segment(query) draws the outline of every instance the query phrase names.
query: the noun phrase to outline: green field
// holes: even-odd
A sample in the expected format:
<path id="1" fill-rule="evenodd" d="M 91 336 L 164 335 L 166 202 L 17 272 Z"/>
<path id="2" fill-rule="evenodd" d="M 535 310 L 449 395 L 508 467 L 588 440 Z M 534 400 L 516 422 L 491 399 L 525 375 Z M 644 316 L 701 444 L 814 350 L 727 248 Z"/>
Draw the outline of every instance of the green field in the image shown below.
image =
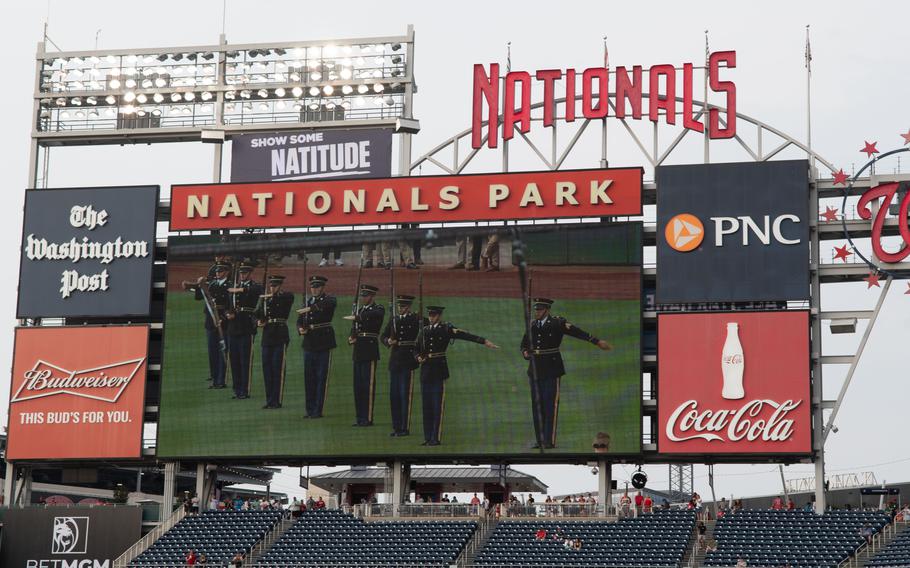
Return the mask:
<path id="1" fill-rule="evenodd" d="M 351 297 L 339 297 L 334 326 L 339 346 L 333 353 L 324 419 L 305 420 L 302 343 L 292 325 L 282 410 L 263 410 L 264 396 L 258 335 L 254 350 L 251 399 L 234 401 L 231 389 L 208 390 L 208 368 L 201 305 L 186 293 L 168 293 L 157 456 L 162 457 L 371 457 L 453 455 L 500 456 L 536 454 L 527 369 L 518 347 L 523 333 L 519 300 L 462 297 L 424 298 L 425 305 L 440 303 L 446 306 L 445 319 L 463 329 L 485 337 L 502 347 L 496 351 L 458 340 L 449 349 L 450 378 L 447 383 L 441 447 L 423 447 L 419 370 L 415 372 L 410 437 L 392 438 L 386 348 L 378 368 L 373 428 L 354 428 L 351 350 L 345 341 L 350 324 L 340 318 L 350 311 Z M 581 328 L 613 343 L 614 351 L 604 353 L 592 345 L 567 337 L 561 346 L 568 374 L 562 380 L 558 421 L 558 446 L 546 454 L 590 454 L 595 434 L 606 431 L 612 438 L 610 454 L 639 454 L 641 439 L 640 384 L 640 302 L 629 300 L 560 300 L 556 312 Z"/>

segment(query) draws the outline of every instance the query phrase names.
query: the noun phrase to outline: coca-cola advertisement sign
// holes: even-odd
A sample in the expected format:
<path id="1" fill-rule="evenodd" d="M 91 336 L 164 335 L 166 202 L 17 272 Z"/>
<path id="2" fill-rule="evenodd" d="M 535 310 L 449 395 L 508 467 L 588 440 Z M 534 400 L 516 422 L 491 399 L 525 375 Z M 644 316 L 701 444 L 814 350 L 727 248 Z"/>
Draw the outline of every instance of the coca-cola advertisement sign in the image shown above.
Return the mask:
<path id="1" fill-rule="evenodd" d="M 16 460 L 40 459 L 140 458 L 149 330 L 147 325 L 131 326 L 27 327 L 17 328 L 10 399 L 7 459 Z"/>
<path id="2" fill-rule="evenodd" d="M 777 312 L 752 312 L 661 314 L 658 320 L 658 358 L 659 362 L 658 401 L 658 449 L 663 454 L 807 454 L 811 452 L 811 410 L 809 364 L 809 319 L 807 311 L 781 311 Z"/>

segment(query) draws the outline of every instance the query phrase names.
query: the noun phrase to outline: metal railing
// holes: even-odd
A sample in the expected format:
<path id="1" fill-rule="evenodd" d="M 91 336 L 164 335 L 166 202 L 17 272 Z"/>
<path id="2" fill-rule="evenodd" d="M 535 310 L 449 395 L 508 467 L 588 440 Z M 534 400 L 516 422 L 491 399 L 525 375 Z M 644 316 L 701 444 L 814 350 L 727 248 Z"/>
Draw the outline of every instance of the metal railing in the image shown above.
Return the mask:
<path id="1" fill-rule="evenodd" d="M 886 524 L 882 529 L 873 535 L 870 543 L 865 542 L 852 554 L 838 565 L 839 568 L 858 568 L 865 560 L 870 558 L 885 548 L 892 538 L 905 527 L 908 525 L 908 521 L 894 521 L 896 522 Z"/>
<path id="2" fill-rule="evenodd" d="M 485 511 L 482 505 L 472 505 L 468 503 L 404 503 L 400 504 L 382 503 L 364 504 L 352 506 L 354 515 L 362 518 L 381 517 L 396 517 L 471 518 L 475 518 L 483 515 Z"/>
<path id="3" fill-rule="evenodd" d="M 500 517 L 517 518 L 525 517 L 529 518 L 552 517 L 612 517 L 614 521 L 619 515 L 616 508 L 611 505 L 605 509 L 604 504 L 594 503 L 561 503 L 505 504 L 500 505 Z M 627 516 L 635 516 L 635 510 L 630 510 Z"/>
<path id="4" fill-rule="evenodd" d="M 186 511 L 183 507 L 179 507 L 166 519 L 160 523 L 113 561 L 113 568 L 123 568 L 145 551 L 165 533 L 182 520 L 186 516 Z"/>

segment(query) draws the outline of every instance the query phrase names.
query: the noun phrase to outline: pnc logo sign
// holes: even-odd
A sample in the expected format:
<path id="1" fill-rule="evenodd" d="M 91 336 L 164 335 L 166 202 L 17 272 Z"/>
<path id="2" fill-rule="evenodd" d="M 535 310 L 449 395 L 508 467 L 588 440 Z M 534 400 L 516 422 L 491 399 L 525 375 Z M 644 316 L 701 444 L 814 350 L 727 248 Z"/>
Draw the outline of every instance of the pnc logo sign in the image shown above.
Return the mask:
<path id="1" fill-rule="evenodd" d="M 734 246 L 738 244 L 746 247 L 755 242 L 768 247 L 774 241 L 783 245 L 799 245 L 802 241 L 798 230 L 789 230 L 790 225 L 802 223 L 800 217 L 790 213 L 774 216 L 770 215 L 756 216 L 714 216 L 709 218 L 713 231 L 713 243 L 715 247 Z M 696 249 L 702 244 L 705 234 L 704 223 L 694 215 L 687 213 L 681 213 L 671 218 L 665 227 L 665 238 L 668 245 L 674 250 L 680 252 L 689 252 Z"/>
<path id="2" fill-rule="evenodd" d="M 665 235 L 666 241 L 671 248 L 679 252 L 688 252 L 697 248 L 702 243 L 704 236 L 704 227 L 701 221 L 693 215 L 686 213 L 675 215 L 667 224 L 665 230 Z"/>

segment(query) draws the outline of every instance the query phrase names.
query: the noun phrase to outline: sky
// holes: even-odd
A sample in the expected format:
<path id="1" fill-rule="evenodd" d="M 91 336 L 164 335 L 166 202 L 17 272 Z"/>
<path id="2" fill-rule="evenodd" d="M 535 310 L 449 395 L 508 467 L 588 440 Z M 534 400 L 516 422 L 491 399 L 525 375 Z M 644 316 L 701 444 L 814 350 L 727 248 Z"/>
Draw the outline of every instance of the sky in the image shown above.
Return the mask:
<path id="1" fill-rule="evenodd" d="M 252 3 L 229 0 L 163 1 L 143 7 L 56 1 L 19 3 L 0 23 L 0 41 L 7 60 L 0 106 L 7 113 L 5 134 L 0 140 L 2 188 L 0 204 L 8 219 L 0 231 L 0 260 L 10 273 L 0 284 L 0 368 L 11 369 L 23 189 L 27 186 L 35 49 L 46 23 L 48 36 L 64 51 L 106 49 L 215 44 L 223 30 L 229 43 L 300 41 L 383 35 L 403 35 L 410 23 L 416 30 L 415 74 L 419 89 L 415 99 L 415 114 L 423 129 L 413 142 L 415 158 L 470 125 L 472 65 L 505 61 L 507 42 L 511 42 L 512 69 L 584 68 L 603 64 L 603 37 L 607 37 L 611 65 L 702 62 L 707 29 L 711 51 L 736 50 L 738 67 L 727 75 L 737 84 L 738 110 L 800 140 L 806 140 L 806 72 L 804 64 L 806 24 L 811 26 L 812 68 L 812 149 L 847 173 L 864 162 L 863 142 L 876 140 L 881 151 L 899 148 L 910 125 L 907 31 L 910 3 L 878 1 L 872 10 L 857 2 L 576 2 L 347 2 L 338 5 L 268 0 Z M 906 428 L 908 391 L 902 357 L 910 324 L 910 303 L 906 283 L 897 281 L 890 292 L 837 420 L 839 432 L 828 439 L 827 466 L 829 473 L 874 472 L 880 482 L 910 480 L 910 445 L 899 442 Z M 134 147 L 108 146 L 51 150 L 48 187 L 160 184 L 164 192 L 172 184 L 211 181 L 212 146 L 193 143 Z M 780 492 L 780 478 L 776 465 L 718 465 L 715 470 L 717 496 L 768 494 Z M 539 477 L 556 494 L 596 490 L 596 479 L 587 466 L 517 466 Z M 823 309 L 870 309 L 878 298 L 876 289 L 858 283 L 824 287 Z M 610 166 L 643 166 L 643 156 L 627 137 L 615 136 L 610 143 Z M 863 325 L 854 336 L 824 336 L 825 354 L 851 354 Z M 566 163 L 571 167 L 597 167 L 600 146 L 590 142 Z M 843 366 L 825 366 L 825 399 L 835 398 L 846 370 Z M 300 495 L 294 469 L 276 480 L 274 489 Z M 648 466 L 649 486 L 665 488 L 668 475 L 666 466 Z M 529 152 L 515 152 L 512 170 L 540 169 Z M 715 160 L 742 159 L 731 142 L 713 149 Z M 700 161 L 700 147 L 683 145 L 675 163 Z M 706 466 L 695 465 L 695 489 L 708 496 Z M 0 375 L 0 417 L 5 422 L 9 374 Z M 785 467 L 788 479 L 813 476 L 811 464 Z M 614 477 L 623 485 L 635 467 L 614 466 Z M 495 155 L 481 155 L 479 168 L 496 169 Z M 880 173 L 899 167 L 891 162 L 880 165 Z M 784 152 L 781 157 L 801 157 L 805 154 Z"/>

